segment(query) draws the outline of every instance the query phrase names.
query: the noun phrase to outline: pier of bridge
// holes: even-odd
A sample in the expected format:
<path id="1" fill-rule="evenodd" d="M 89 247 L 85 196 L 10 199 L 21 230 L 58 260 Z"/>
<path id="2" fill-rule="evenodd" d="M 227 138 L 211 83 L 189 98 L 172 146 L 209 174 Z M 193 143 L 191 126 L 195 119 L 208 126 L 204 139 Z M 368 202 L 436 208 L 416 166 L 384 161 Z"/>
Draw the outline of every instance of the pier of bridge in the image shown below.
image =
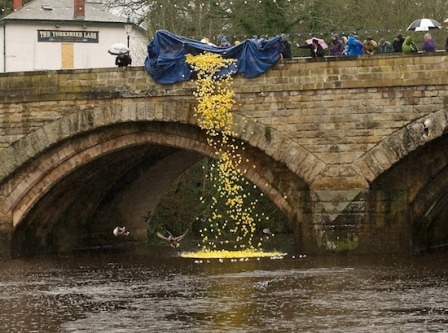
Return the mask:
<path id="1" fill-rule="evenodd" d="M 294 231 L 294 241 L 297 251 L 316 253 L 342 252 L 365 253 L 409 253 L 418 249 L 439 246 L 448 242 L 448 137 L 446 133 L 448 110 L 448 53 L 325 59 L 321 61 L 298 59 L 278 62 L 271 70 L 254 79 L 235 78 L 234 132 L 246 148 L 243 160 L 248 161 L 246 177 L 261 189 L 284 214 Z M 132 67 L 125 70 L 114 68 L 10 73 L 0 74 L 0 241 L 4 254 L 20 254 L 30 248 L 38 250 L 66 251 L 86 244 L 93 245 L 106 243 L 112 226 L 124 223 L 133 229 L 136 239 L 146 238 L 146 226 L 141 217 L 155 208 L 168 185 L 187 169 L 206 156 L 213 156 L 204 134 L 197 126 L 193 112 L 195 104 L 193 82 L 164 85 L 155 84 L 142 67 Z"/>

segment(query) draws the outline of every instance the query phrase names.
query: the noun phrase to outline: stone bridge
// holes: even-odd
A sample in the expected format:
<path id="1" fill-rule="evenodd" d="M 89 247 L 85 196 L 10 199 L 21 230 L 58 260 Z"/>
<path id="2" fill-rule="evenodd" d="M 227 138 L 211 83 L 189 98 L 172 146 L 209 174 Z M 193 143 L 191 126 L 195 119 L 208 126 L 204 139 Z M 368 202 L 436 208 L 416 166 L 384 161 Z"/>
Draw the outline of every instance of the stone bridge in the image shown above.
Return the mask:
<path id="1" fill-rule="evenodd" d="M 248 161 L 246 177 L 259 187 L 283 213 L 294 231 L 293 241 L 297 250 L 312 253 L 344 252 L 365 253 L 410 253 L 417 250 L 441 246 L 448 243 L 448 137 L 446 133 L 448 110 L 448 55 L 444 53 L 410 56 L 399 55 L 321 60 L 295 59 L 278 63 L 273 69 L 254 79 L 235 78 L 236 103 L 233 110 L 237 137 L 245 146 L 243 161 Z M 110 237 L 113 226 L 124 224 L 132 228 L 134 237 L 141 240 L 146 238 L 146 225 L 141 217 L 156 207 L 168 185 L 187 169 L 206 156 L 213 156 L 203 132 L 198 128 L 193 112 L 195 106 L 193 82 L 164 86 L 154 83 L 141 67 L 103 69 L 8 73 L 0 75 L 0 243 L 4 255 L 19 255 L 28 251 L 65 251 L 86 245 L 100 244 Z"/>

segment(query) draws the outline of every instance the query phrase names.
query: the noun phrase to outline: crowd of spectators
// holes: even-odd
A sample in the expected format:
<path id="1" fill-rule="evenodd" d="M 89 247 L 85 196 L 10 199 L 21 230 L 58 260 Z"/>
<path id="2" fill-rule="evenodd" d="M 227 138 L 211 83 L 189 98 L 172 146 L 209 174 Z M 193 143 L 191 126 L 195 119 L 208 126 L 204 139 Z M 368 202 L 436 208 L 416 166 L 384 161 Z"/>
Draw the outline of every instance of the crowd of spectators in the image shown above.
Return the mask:
<path id="1" fill-rule="evenodd" d="M 401 53 L 434 52 L 438 49 L 435 41 L 429 32 L 424 34 L 422 45 L 418 47 L 411 36 L 404 37 L 402 34 L 397 34 L 393 40 L 389 41 L 384 38 L 380 38 L 378 42 L 372 37 L 368 36 L 362 41 L 358 35 L 354 34 L 340 37 L 336 32 L 332 36 L 328 46 L 324 40 L 317 38 L 311 38 L 304 43 L 295 45 L 300 49 L 306 49 L 310 51 L 309 56 L 316 58 L 327 56 L 354 56 L 365 55 L 372 56 L 376 54 Z M 292 58 L 292 52 L 291 43 L 286 34 L 281 34 L 284 47 L 282 54 L 282 59 L 288 59 Z M 218 47 L 228 47 L 232 46 L 225 37 L 222 37 Z M 208 38 L 204 38 L 200 41 L 210 45 L 217 46 L 209 42 Z M 445 50 L 448 50 L 448 37 L 445 44 Z M 240 42 L 235 40 L 234 45 Z M 256 36 L 252 38 L 260 38 Z"/>
<path id="2" fill-rule="evenodd" d="M 367 36 L 363 42 L 356 34 L 351 34 L 347 37 L 343 36 L 342 38 L 337 34 L 332 35 L 330 44 L 328 47 L 328 55 L 333 56 L 352 56 L 365 55 L 372 56 L 376 54 L 397 53 L 429 52 L 435 52 L 437 49 L 436 43 L 430 33 L 425 33 L 423 39 L 424 39 L 420 47 L 420 48 L 416 45 L 411 36 L 403 37 L 402 33 L 397 35 L 391 42 L 382 37 L 378 42 L 371 36 Z M 314 55 L 317 57 L 327 55 L 321 52 Z M 448 51 L 448 37 L 444 48 Z M 305 48 L 306 47 L 297 45 L 301 48 Z"/>

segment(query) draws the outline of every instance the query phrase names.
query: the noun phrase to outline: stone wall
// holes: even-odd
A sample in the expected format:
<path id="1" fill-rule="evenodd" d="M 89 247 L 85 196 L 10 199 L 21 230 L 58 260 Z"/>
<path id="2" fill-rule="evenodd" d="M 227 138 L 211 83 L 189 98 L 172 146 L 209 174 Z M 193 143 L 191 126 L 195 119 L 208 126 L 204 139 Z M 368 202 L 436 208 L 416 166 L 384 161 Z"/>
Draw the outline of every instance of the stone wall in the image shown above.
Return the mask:
<path id="1" fill-rule="evenodd" d="M 239 77 L 235 80 L 234 87 L 237 93 L 237 101 L 234 112 L 247 121 L 260 123 L 267 127 L 273 140 L 284 137 L 296 143 L 322 163 L 318 174 L 306 175 L 306 169 L 301 174 L 312 188 L 366 188 L 368 182 L 372 181 L 372 171 L 360 158 L 381 142 L 405 126 L 445 107 L 448 103 L 447 54 L 442 53 L 433 55 L 372 57 L 353 59 L 341 58 L 315 62 L 301 59 L 278 63 L 274 68 L 257 78 L 248 80 Z M 111 105 L 144 102 L 153 102 L 161 120 L 166 112 L 164 105 L 174 105 L 173 100 L 191 103 L 193 87 L 191 82 L 165 86 L 155 84 L 142 68 L 132 67 L 124 71 L 117 68 L 50 72 L 13 73 L 0 75 L 0 148 L 5 148 L 25 135 L 46 124 L 73 113 Z M 180 121 L 185 121 L 191 114 L 192 106 L 178 109 Z M 259 133 L 250 132 L 243 135 L 250 141 L 258 140 Z"/>
<path id="2" fill-rule="evenodd" d="M 269 177 L 270 170 L 252 174 L 252 179 L 260 184 L 270 178 L 272 189 L 271 197 L 293 220 L 297 240 L 306 251 L 325 250 L 372 252 L 409 250 L 412 242 L 409 226 L 409 206 L 436 171 L 428 171 L 422 181 L 413 183 L 411 175 L 406 185 L 389 187 L 381 183 L 382 175 L 394 172 L 394 166 L 406 160 L 414 152 L 443 137 L 446 126 L 448 98 L 448 55 L 443 53 L 409 56 L 401 55 L 315 60 L 295 59 L 279 63 L 266 73 L 254 79 L 235 78 L 236 103 L 233 111 L 236 119 L 235 130 L 239 137 L 257 152 L 253 155 L 263 161 L 262 153 L 298 177 L 287 179 Z M 54 159 L 77 151 L 68 144 L 72 138 L 93 137 L 92 132 L 102 138 L 101 129 L 135 122 L 157 122 L 195 126 L 193 89 L 192 81 L 166 86 L 155 84 L 141 67 L 132 67 L 124 70 L 115 68 L 50 72 L 10 73 L 0 75 L 0 180 L 9 180 L 2 193 L 14 193 L 26 188 L 29 198 L 16 216 L 23 216 L 40 194 L 33 188 L 33 180 L 25 170 L 39 170 L 44 175 Z M 191 139 L 185 140 L 181 132 L 170 140 L 176 147 L 194 150 L 196 145 Z M 430 136 L 424 137 L 421 125 L 425 119 L 432 119 L 433 127 Z M 42 153 L 59 145 L 61 153 L 46 160 L 42 158 Z M 102 154 L 111 148 L 99 142 L 95 150 Z M 8 208 L 4 208 L 0 213 L 4 221 L 9 221 Z M 86 151 L 81 163 L 88 163 L 91 155 Z M 36 169 L 32 163 L 39 157 L 42 161 Z M 8 194 L 2 194 L 6 203 L 13 201 Z M 48 178 L 38 186 L 49 186 Z M 400 179 L 400 174 L 395 174 L 391 179 Z M 4 224 L 6 233 L 12 228 Z M 76 161 L 67 159 L 67 166 Z M 421 208 L 416 217 L 426 208 Z"/>

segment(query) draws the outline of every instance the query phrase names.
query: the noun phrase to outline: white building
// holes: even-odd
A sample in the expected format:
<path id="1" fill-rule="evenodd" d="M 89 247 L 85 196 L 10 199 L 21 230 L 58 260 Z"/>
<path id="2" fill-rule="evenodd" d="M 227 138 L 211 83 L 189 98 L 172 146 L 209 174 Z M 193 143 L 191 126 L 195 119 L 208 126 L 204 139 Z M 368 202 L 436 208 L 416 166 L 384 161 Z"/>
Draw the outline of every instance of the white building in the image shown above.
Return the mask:
<path id="1" fill-rule="evenodd" d="M 87 0 L 35 0 L 22 7 L 22 0 L 13 0 L 14 12 L 0 20 L 0 72 L 67 69 L 72 68 L 84 68 L 115 67 L 115 56 L 109 54 L 108 49 L 115 43 L 129 44 L 131 51 L 132 65 L 143 66 L 148 40 L 143 29 L 130 23 L 127 18 L 114 15 L 107 10 L 101 1 Z"/>

